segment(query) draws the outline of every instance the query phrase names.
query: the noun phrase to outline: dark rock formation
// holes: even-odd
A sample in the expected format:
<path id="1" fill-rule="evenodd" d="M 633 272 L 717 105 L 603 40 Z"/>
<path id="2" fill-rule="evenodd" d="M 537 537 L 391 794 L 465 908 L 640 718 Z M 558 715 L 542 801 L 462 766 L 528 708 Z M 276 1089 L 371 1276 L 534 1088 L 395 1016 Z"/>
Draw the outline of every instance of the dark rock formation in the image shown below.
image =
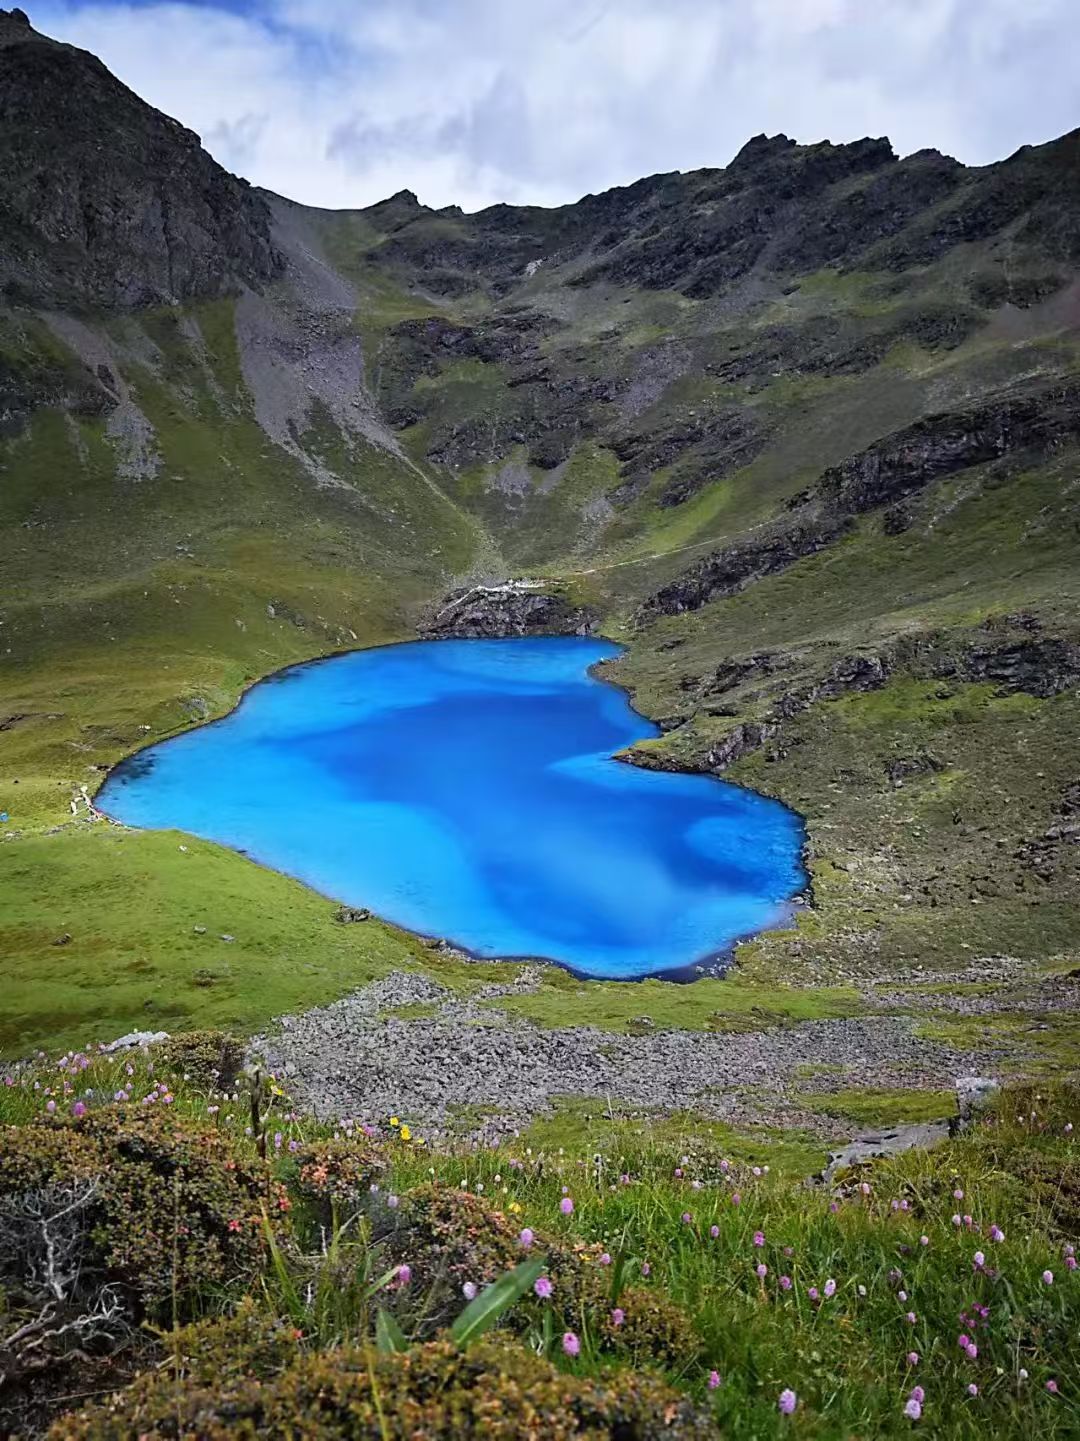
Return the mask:
<path id="1" fill-rule="evenodd" d="M 640 621 L 699 608 L 710 600 L 735 593 L 754 581 L 787 568 L 803 557 L 814 554 L 832 544 L 848 528 L 848 521 L 841 517 L 808 517 L 803 520 L 765 529 L 753 537 L 711 554 L 647 599 L 639 611 Z"/>
<path id="2" fill-rule="evenodd" d="M 1069 379 L 1043 385 L 1014 387 L 971 409 L 934 414 L 889 435 L 822 474 L 818 485 L 791 498 L 792 519 L 708 556 L 647 598 L 638 612 L 639 621 L 698 608 L 714 599 L 729 595 L 760 578 L 780 571 L 840 539 L 856 515 L 889 506 L 883 529 L 890 535 L 903 534 L 911 519 L 900 503 L 947 475 L 1019 453 L 1041 454 L 1068 440 L 1080 437 L 1080 382 Z"/>
<path id="3" fill-rule="evenodd" d="M 894 345 L 909 340 L 930 351 L 954 349 L 978 329 L 983 318 L 970 309 L 941 304 L 907 308 L 883 322 L 854 321 L 847 316 L 820 315 L 801 325 L 770 326 L 763 330 L 752 345 L 735 343 L 731 357 L 709 362 L 705 368 L 722 381 L 744 381 L 749 390 L 759 390 L 778 376 L 795 375 L 837 376 L 861 373 L 880 363 Z"/>
<path id="4" fill-rule="evenodd" d="M 977 645 L 966 647 L 955 657 L 946 657 L 934 664 L 932 673 L 937 676 L 956 678 L 966 682 L 994 682 L 1001 693 L 1022 692 L 1041 698 L 1048 698 L 1080 685 L 1080 645 L 1060 638 L 1047 637 L 1036 640 L 1026 640 L 1005 646 Z"/>
<path id="5" fill-rule="evenodd" d="M 711 769 L 721 770 L 780 735 L 783 723 L 819 702 L 837 699 L 843 695 L 878 690 L 900 671 L 926 678 L 946 678 L 963 683 L 995 682 L 1001 695 L 1020 692 L 1045 699 L 1080 685 L 1080 645 L 1066 638 L 1048 636 L 996 644 L 957 640 L 945 633 L 932 632 L 901 639 L 879 654 L 851 655 L 838 660 L 817 677 L 791 689 L 774 691 L 759 720 L 741 720 L 710 747 L 705 761 Z M 726 691 L 741 688 L 753 679 L 772 676 L 783 668 L 779 657 L 770 654 L 733 660 L 719 673 L 727 678 Z M 944 769 L 944 762 L 926 751 L 917 756 L 897 759 L 889 764 L 888 776 L 895 783 L 916 774 Z M 1070 792 L 1063 803 L 1062 816 L 1069 817 Z M 706 697 L 710 685 L 706 679 L 699 694 Z"/>
<path id="6" fill-rule="evenodd" d="M 824 472 L 816 492 L 833 509 L 848 514 L 857 514 L 902 500 L 943 476 L 1025 449 L 1045 449 L 1069 437 L 1080 435 L 1080 382 L 1060 382 L 1051 386 L 1016 388 L 972 409 L 932 415 L 888 436 L 861 453 Z"/>
<path id="7" fill-rule="evenodd" d="M 587 635 L 594 629 L 597 617 L 588 607 L 575 605 L 562 595 L 513 582 L 503 585 L 475 586 L 459 590 L 450 595 L 442 606 L 421 628 L 421 634 L 429 638 L 488 638 L 533 635 Z"/>
<path id="8" fill-rule="evenodd" d="M 243 284 L 258 287 L 278 275 L 283 263 L 270 238 L 270 215 L 264 201 L 213 161 L 194 134 L 138 99 L 92 55 L 36 34 L 21 11 L 0 11 L 0 295 L 20 303 L 127 307 L 219 295 Z"/>

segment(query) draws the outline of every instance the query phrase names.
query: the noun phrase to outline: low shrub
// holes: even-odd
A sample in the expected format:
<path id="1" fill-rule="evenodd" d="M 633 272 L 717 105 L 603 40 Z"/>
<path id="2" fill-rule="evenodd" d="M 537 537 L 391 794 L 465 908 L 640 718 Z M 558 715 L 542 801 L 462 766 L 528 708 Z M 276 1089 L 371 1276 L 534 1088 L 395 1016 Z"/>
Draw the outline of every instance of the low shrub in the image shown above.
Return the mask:
<path id="1" fill-rule="evenodd" d="M 208 1091 L 232 1090 L 244 1063 L 244 1047 L 241 1040 L 228 1032 L 207 1029 L 174 1035 L 164 1041 L 155 1049 L 154 1056 L 160 1066 L 187 1078 L 193 1085 Z"/>
<path id="2" fill-rule="evenodd" d="M 250 1298 L 245 1298 L 231 1316 L 190 1323 L 171 1332 L 166 1339 L 170 1356 L 170 1372 L 197 1386 L 218 1386 L 251 1379 L 263 1381 L 273 1378 L 298 1360 L 304 1344 L 304 1334 L 293 1323 L 257 1306 Z"/>
<path id="3" fill-rule="evenodd" d="M 258 1164 L 238 1157 L 230 1140 L 173 1115 L 163 1106 L 137 1110 L 121 1106 L 90 1112 L 78 1122 L 44 1120 L 27 1126 L 7 1128 L 0 1144 L 0 1195 L 10 1228 L 21 1214 L 27 1239 L 21 1247 L 0 1242 L 6 1287 L 33 1304 L 33 1293 L 44 1285 L 55 1292 L 56 1278 L 49 1279 L 46 1237 L 36 1214 L 43 1208 L 78 1201 L 65 1215 L 71 1275 L 58 1283 L 73 1292 L 106 1284 L 115 1289 L 132 1318 L 190 1317 L 197 1311 L 197 1297 L 210 1288 L 241 1284 L 255 1272 L 263 1249 L 263 1208 L 288 1207 L 288 1201 Z"/>
<path id="4" fill-rule="evenodd" d="M 460 1298 L 462 1284 L 470 1282 L 480 1287 L 489 1284 L 525 1258 L 519 1239 L 520 1226 L 514 1226 L 506 1215 L 479 1197 L 446 1186 L 428 1185 L 412 1191 L 403 1210 L 401 1232 L 395 1239 L 396 1249 L 408 1252 L 399 1258 L 408 1262 L 420 1287 L 445 1279 Z M 549 1250 L 540 1239 L 536 1244 L 537 1252 L 547 1255 Z"/>
<path id="5" fill-rule="evenodd" d="M 321 1223 L 329 1229 L 336 1220 L 340 1224 L 359 1209 L 368 1195 L 373 1179 L 384 1169 L 384 1161 L 375 1147 L 363 1137 L 339 1138 L 308 1143 L 294 1157 L 297 1168 L 294 1189 L 315 1212 Z"/>
<path id="6" fill-rule="evenodd" d="M 147 1375 L 106 1405 L 91 1407 L 57 1422 L 49 1434 L 52 1441 L 120 1441 L 132 1437 L 201 1438 L 206 1441 L 224 1437 L 303 1436 L 309 1441 L 353 1438 L 357 1441 L 454 1441 L 481 1436 L 499 1441 L 565 1441 L 569 1438 L 688 1441 L 718 1436 L 715 1425 L 688 1401 L 653 1378 L 623 1372 L 594 1380 L 561 1374 L 549 1363 L 524 1349 L 485 1342 L 463 1351 L 443 1340 L 384 1356 L 350 1347 L 304 1357 L 268 1381 L 225 1379 L 222 1384 L 162 1372 Z"/>
<path id="7" fill-rule="evenodd" d="M 601 1294 L 592 1298 L 592 1314 L 599 1322 L 596 1344 L 624 1356 L 634 1364 L 655 1367 L 670 1371 L 682 1371 L 694 1362 L 701 1350 L 701 1340 L 684 1311 L 661 1292 L 639 1287 L 623 1289 L 618 1299 L 619 1317 Z"/>

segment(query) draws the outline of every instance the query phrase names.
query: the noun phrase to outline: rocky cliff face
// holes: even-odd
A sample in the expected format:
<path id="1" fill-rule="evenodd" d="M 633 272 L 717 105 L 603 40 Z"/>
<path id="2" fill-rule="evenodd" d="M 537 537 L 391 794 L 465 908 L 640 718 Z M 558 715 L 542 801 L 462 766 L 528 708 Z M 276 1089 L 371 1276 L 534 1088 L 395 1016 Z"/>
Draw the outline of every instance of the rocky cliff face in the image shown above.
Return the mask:
<path id="1" fill-rule="evenodd" d="M 560 593 L 547 592 L 518 583 L 504 585 L 481 585 L 464 588 L 448 596 L 422 627 L 421 633 L 431 639 L 454 638 L 497 638 L 533 635 L 588 635 L 594 630 L 599 617 L 587 607 L 576 605 Z"/>
<path id="2" fill-rule="evenodd" d="M 712 600 L 728 596 L 754 581 L 783 570 L 839 540 L 860 514 L 901 504 L 941 478 L 988 463 L 1026 455 L 1033 463 L 1056 447 L 1080 438 L 1080 383 L 1070 380 L 1049 385 L 1039 384 L 1007 388 L 979 406 L 931 415 L 886 437 L 826 471 L 815 486 L 792 497 L 788 504 L 792 516 L 737 544 L 708 555 L 646 599 L 639 611 L 639 621 L 696 609 Z M 906 527 L 904 512 L 895 509 L 885 516 L 885 533 L 898 536 Z"/>
<path id="3" fill-rule="evenodd" d="M 244 284 L 259 287 L 279 274 L 283 263 L 270 237 L 270 215 L 264 202 L 207 156 L 196 135 L 141 101 L 91 55 L 38 35 L 18 9 L 0 12 L 0 293 L 13 302 L 56 305 L 130 307 L 219 295 Z"/>

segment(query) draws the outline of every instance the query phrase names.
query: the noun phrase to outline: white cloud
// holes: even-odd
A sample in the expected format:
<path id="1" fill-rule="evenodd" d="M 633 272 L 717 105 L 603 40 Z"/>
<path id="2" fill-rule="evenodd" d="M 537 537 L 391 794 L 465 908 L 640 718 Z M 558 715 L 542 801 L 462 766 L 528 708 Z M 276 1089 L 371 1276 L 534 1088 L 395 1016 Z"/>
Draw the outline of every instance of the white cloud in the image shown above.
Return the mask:
<path id="1" fill-rule="evenodd" d="M 31 16 L 41 30 L 94 51 L 133 89 L 198 132 L 222 164 L 297 200 L 328 206 L 366 205 L 404 187 L 429 204 L 474 208 L 497 201 L 559 203 L 660 170 L 723 164 L 753 133 L 782 131 L 806 141 L 888 134 L 901 154 L 932 145 L 978 164 L 1066 130 L 1080 120 L 1080 85 L 1070 58 L 1080 47 L 1080 7 L 1068 0 L 875 0 L 591 0 L 246 0 L 220 0 L 219 4 L 45 0 Z"/>

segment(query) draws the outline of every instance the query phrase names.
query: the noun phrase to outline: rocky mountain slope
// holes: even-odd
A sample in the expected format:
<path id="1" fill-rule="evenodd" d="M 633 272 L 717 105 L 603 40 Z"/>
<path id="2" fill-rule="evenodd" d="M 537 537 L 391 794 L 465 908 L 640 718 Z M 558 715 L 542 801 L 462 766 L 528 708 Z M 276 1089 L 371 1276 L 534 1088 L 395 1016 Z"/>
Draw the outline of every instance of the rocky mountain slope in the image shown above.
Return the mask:
<path id="1" fill-rule="evenodd" d="M 630 645 L 611 671 L 664 729 L 635 759 L 717 770 L 783 796 L 807 815 L 816 906 L 795 928 L 742 949 L 746 973 L 802 981 L 886 977 L 931 957 L 936 974 L 1006 950 L 1038 974 L 1076 961 L 1078 847 L 1067 800 L 1080 772 L 1077 644 L 1080 537 L 1080 131 L 976 170 L 930 150 L 899 160 L 883 138 L 836 146 L 756 136 L 726 168 L 658 176 L 559 208 L 428 209 L 406 190 L 366 210 L 321 212 L 251 188 L 219 168 L 189 132 L 144 104 L 89 55 L 36 34 L 21 11 L 0 12 L 0 663 L 0 799 L 19 864 L 4 949 L 16 959 L 15 1016 L 0 1039 L 39 1038 L 97 1005 L 76 987 L 49 1018 L 39 996 L 81 876 L 107 869 L 102 828 L 70 821 L 72 798 L 133 746 L 217 712 L 273 667 L 329 650 L 434 631 L 596 625 Z M 83 896 L 83 932 L 63 954 L 66 976 L 110 946 L 139 959 L 187 925 L 180 884 L 163 883 L 157 837 L 138 837 L 155 896 L 151 924 L 119 897 Z M 203 1005 L 193 956 L 175 985 L 153 972 L 132 982 L 140 1004 L 167 1021 Z M 215 1005 L 243 989 L 244 966 L 295 965 L 269 933 L 222 976 Z M 246 862 L 216 851 L 202 884 L 223 902 L 248 887 Z"/>

